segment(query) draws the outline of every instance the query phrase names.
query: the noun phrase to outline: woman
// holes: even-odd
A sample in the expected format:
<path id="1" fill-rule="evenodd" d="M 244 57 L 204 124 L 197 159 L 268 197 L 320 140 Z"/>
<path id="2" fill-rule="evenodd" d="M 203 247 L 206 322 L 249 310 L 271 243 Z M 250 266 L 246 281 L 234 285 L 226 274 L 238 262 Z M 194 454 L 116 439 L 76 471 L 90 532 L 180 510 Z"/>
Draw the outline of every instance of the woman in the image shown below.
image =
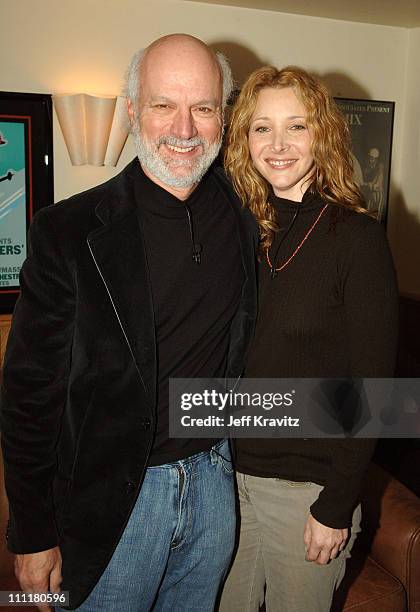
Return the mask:
<path id="1" fill-rule="evenodd" d="M 244 85 L 233 112 L 224 165 L 240 198 L 252 210 L 260 227 L 259 316 L 245 376 L 250 377 L 310 377 L 315 378 L 386 377 L 393 375 L 396 346 L 397 292 L 392 261 L 382 225 L 366 214 L 358 187 L 353 180 L 348 128 L 325 87 L 302 69 L 265 67 L 255 71 Z M 345 563 L 360 527 L 359 493 L 361 481 L 374 447 L 370 439 L 240 439 L 236 440 L 236 463 L 241 516 L 241 528 L 237 553 L 224 589 L 221 605 L 222 612 L 257 611 L 265 598 L 267 612 L 328 612 L 335 589 L 344 575 Z"/>

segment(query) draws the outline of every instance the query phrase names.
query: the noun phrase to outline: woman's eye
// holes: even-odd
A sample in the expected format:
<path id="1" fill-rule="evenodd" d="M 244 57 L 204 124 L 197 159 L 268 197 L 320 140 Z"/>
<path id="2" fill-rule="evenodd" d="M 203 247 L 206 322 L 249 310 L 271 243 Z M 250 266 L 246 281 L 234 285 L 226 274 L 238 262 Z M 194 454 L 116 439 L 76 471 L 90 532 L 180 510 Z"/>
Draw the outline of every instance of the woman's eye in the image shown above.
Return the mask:
<path id="1" fill-rule="evenodd" d="M 269 128 L 265 126 L 260 126 L 255 128 L 255 132 L 260 133 L 265 133 L 269 131 Z"/>
<path id="2" fill-rule="evenodd" d="M 301 124 L 296 124 L 291 126 L 291 129 L 298 131 L 301 130 L 305 130 L 306 128 L 306 126 Z"/>

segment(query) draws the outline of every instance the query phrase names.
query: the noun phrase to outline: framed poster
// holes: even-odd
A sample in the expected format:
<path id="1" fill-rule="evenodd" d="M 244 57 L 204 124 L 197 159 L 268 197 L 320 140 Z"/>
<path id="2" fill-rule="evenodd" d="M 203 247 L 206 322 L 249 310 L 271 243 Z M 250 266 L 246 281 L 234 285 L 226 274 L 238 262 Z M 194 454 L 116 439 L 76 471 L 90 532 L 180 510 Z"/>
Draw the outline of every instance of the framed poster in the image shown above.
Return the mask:
<path id="1" fill-rule="evenodd" d="M 351 132 L 354 169 L 354 177 L 362 192 L 368 210 L 376 215 L 381 222 L 386 224 L 388 206 L 394 114 L 394 102 L 335 98 L 336 103 L 344 115 Z"/>
<path id="2" fill-rule="evenodd" d="M 53 202 L 52 112 L 51 96 L 47 94 L 33 94 L 0 92 L 0 313 L 11 313 L 19 293 L 19 273 L 27 252 L 27 231 L 34 213 L 40 208 Z"/>

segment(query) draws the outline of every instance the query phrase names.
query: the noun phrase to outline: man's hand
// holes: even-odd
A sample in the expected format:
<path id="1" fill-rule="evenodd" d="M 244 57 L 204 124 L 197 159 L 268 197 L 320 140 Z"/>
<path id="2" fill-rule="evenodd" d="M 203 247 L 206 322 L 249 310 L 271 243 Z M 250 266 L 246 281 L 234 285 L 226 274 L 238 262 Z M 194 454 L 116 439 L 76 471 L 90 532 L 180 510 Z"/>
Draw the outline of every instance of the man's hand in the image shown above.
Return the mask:
<path id="1" fill-rule="evenodd" d="M 36 553 L 24 554 L 19 554 L 15 556 L 15 573 L 18 580 L 23 591 L 28 593 L 35 592 L 60 592 L 61 576 L 61 568 L 62 562 L 60 549 L 57 547 Z M 48 604 L 38 605 L 38 609 L 42 612 L 47 612 L 52 609 Z"/>
<path id="2" fill-rule="evenodd" d="M 328 527 L 320 523 L 310 514 L 305 526 L 304 535 L 304 542 L 306 549 L 306 561 L 313 561 L 318 564 L 323 565 L 327 564 L 330 559 L 334 559 L 337 555 L 345 546 L 348 536 L 348 529 L 336 529 Z"/>

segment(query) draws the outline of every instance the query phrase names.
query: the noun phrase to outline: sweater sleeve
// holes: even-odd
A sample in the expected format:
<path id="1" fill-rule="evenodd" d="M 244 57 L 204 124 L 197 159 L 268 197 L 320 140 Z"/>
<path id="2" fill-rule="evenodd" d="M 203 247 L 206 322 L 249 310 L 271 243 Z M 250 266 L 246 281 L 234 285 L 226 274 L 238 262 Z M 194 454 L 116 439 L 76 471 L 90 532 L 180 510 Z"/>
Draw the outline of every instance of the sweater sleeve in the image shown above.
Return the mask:
<path id="1" fill-rule="evenodd" d="M 398 293 L 395 272 L 391 255 L 384 229 L 379 223 L 368 217 L 364 217 L 362 226 L 357 227 L 357 231 L 346 255 L 342 271 L 342 290 L 346 315 L 347 345 L 350 349 L 352 377 L 383 378 L 394 376 L 397 345 L 398 325 Z M 311 506 L 311 513 L 320 523 L 336 528 L 344 528 L 351 525 L 353 510 L 358 502 L 361 482 L 374 449 L 376 440 L 363 438 L 331 439 L 332 451 L 332 461 L 327 483 L 316 502 Z"/>
<path id="2" fill-rule="evenodd" d="M 43 209 L 34 218 L 28 237 L 28 256 L 23 265 L 20 278 L 21 293 L 16 305 L 5 358 L 0 417 L 6 488 L 9 501 L 8 547 L 16 553 L 36 552 L 57 546 L 57 541 L 51 488 L 56 469 L 56 447 L 66 395 L 73 330 L 75 289 L 72 275 L 50 221 L 48 209 Z"/>

